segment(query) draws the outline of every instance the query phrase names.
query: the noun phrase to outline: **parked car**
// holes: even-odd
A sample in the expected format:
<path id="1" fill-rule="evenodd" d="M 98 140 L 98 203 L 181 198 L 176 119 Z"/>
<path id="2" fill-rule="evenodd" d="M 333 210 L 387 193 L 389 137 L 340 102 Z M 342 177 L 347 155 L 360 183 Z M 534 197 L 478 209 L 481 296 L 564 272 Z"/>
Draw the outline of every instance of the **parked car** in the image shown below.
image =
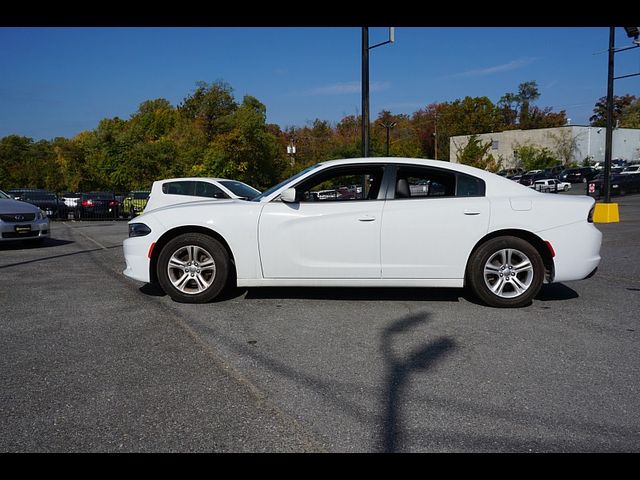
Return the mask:
<path id="1" fill-rule="evenodd" d="M 222 199 L 239 199 L 250 200 L 259 195 L 260 191 L 242 182 L 227 179 L 195 177 L 176 178 L 154 181 L 146 206 L 144 211 L 149 211 L 164 206 L 201 200 Z"/>
<path id="2" fill-rule="evenodd" d="M 74 219 L 78 220 L 87 219 L 117 219 L 120 215 L 120 202 L 116 200 L 113 192 L 90 192 L 86 193 L 82 193 L 78 200 L 74 214 Z"/>
<path id="3" fill-rule="evenodd" d="M 534 182 L 542 179 L 546 179 L 547 175 L 541 170 L 536 170 L 525 173 L 520 179 L 519 183 L 525 186 L 533 186 Z"/>
<path id="4" fill-rule="evenodd" d="M 623 174 L 640 174 L 640 165 L 631 165 L 624 167 L 620 173 Z"/>
<path id="5" fill-rule="evenodd" d="M 571 189 L 571 184 L 567 182 L 562 182 L 555 178 L 549 178 L 535 181 L 533 185 L 529 188 L 533 188 L 538 191 L 549 193 L 551 192 L 556 193 L 560 191 L 567 191 Z"/>
<path id="6" fill-rule="evenodd" d="M 122 211 L 124 215 L 128 216 L 129 219 L 131 219 L 143 212 L 146 206 L 149 197 L 150 191 L 130 191 L 124 198 L 122 204 Z"/>
<path id="7" fill-rule="evenodd" d="M 640 192 L 640 175 L 632 174 L 612 174 L 610 177 L 610 195 L 619 195 L 623 196 L 629 193 Z M 604 197 L 604 174 L 599 174 L 596 178 L 589 182 L 587 188 L 587 194 L 596 198 Z"/>
<path id="8" fill-rule="evenodd" d="M 599 263 L 602 233 L 591 223 L 595 200 L 586 196 L 544 195 L 497 175 L 469 166 L 439 161 L 404 158 L 367 158 L 329 161 L 309 167 L 247 202 L 231 199 L 193 202 L 148 211 L 129 222 L 129 238 L 124 239 L 125 275 L 139 281 L 157 283 L 175 302 L 200 303 L 214 299 L 233 278 L 239 287 L 286 286 L 469 287 L 485 304 L 498 307 L 518 307 L 529 304 L 545 282 L 560 282 L 583 279 L 593 274 Z M 319 198 L 312 193 L 360 183 L 363 193 L 359 199 Z M 429 188 L 412 193 L 412 186 L 427 183 Z"/>
<path id="9" fill-rule="evenodd" d="M 78 192 L 65 192 L 60 195 L 60 197 L 63 201 L 65 205 L 67 210 L 72 212 L 76 209 L 78 201 L 82 194 Z"/>
<path id="10" fill-rule="evenodd" d="M 499 175 L 510 179 L 514 176 L 519 175 L 521 175 L 525 173 L 523 169 L 521 168 L 511 168 L 507 169 L 504 169 L 496 173 Z"/>
<path id="11" fill-rule="evenodd" d="M 578 168 L 573 168 L 564 170 L 559 176 L 558 178 L 560 181 L 573 183 L 585 183 L 594 178 L 599 172 L 595 169 L 591 167 L 582 167 Z"/>
<path id="12" fill-rule="evenodd" d="M 50 222 L 48 217 L 45 212 L 35 205 L 25 202 L 16 200 L 7 193 L 0 191 L 0 242 L 19 241 L 41 241 L 45 238 L 50 236 Z"/>
<path id="13" fill-rule="evenodd" d="M 28 190 L 21 193 L 20 198 L 23 201 L 33 204 L 43 210 L 49 218 L 63 218 L 66 213 L 66 208 L 65 204 L 55 193 L 43 190 Z"/>
<path id="14" fill-rule="evenodd" d="M 556 166 L 546 168 L 542 171 L 547 175 L 548 178 L 556 178 L 565 170 L 565 166 L 563 165 L 556 165 Z"/>

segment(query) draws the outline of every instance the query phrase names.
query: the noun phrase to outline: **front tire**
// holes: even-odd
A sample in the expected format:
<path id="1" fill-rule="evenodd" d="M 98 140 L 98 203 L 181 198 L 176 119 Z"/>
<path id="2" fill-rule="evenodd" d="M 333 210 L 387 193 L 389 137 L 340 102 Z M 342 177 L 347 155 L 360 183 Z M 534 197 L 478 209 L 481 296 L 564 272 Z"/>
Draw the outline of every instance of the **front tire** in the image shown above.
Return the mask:
<path id="1" fill-rule="evenodd" d="M 225 287 L 229 274 L 230 265 L 229 256 L 223 245 L 215 239 L 207 235 L 198 233 L 186 233 L 178 236 L 167 243 L 162 249 L 158 258 L 157 273 L 158 281 L 161 287 L 174 301 L 182 303 L 206 303 L 216 298 Z"/>
<path id="2" fill-rule="evenodd" d="M 540 254 L 530 243 L 520 238 L 511 236 L 491 238 L 477 249 L 470 261 L 468 273 L 468 280 L 472 290 L 479 299 L 490 306 L 502 308 L 515 308 L 528 305 L 538 293 L 543 283 L 544 267 Z"/>

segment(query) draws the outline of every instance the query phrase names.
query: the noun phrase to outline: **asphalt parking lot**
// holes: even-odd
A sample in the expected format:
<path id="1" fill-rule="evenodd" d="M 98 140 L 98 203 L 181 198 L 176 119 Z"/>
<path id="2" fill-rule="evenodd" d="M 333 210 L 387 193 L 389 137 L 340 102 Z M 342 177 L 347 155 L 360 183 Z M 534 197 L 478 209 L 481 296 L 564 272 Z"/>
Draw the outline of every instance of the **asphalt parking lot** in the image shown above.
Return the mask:
<path id="1" fill-rule="evenodd" d="M 640 300 L 640 194 L 618 198 L 621 223 L 598 225 L 604 236 L 599 273 L 587 280 L 546 286 L 529 307 L 504 310 L 481 306 L 462 289 L 310 289 L 297 288 L 235 289 L 219 301 L 205 305 L 180 305 L 154 288 L 123 277 L 122 240 L 127 236 L 127 222 L 54 222 L 51 239 L 41 246 L 0 246 L 0 382 L 0 451 L 5 452 L 506 452 L 640 452 L 640 349 L 638 344 Z"/>

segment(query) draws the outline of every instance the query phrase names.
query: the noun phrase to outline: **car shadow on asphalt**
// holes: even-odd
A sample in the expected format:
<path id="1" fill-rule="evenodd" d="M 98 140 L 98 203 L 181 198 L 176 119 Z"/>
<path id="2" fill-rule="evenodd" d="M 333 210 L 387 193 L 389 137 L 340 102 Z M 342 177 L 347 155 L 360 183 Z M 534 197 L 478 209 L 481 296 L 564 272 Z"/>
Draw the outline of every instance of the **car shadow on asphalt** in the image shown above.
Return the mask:
<path id="1" fill-rule="evenodd" d="M 544 284 L 535 299 L 545 302 L 548 301 L 561 301 L 579 298 L 579 294 L 571 288 L 561 283 L 554 283 L 550 284 Z"/>
<path id="2" fill-rule="evenodd" d="M 417 288 L 357 287 L 342 288 L 334 287 L 263 287 L 244 289 L 247 293 L 245 299 L 305 299 L 367 301 L 435 301 L 458 302 L 462 298 L 472 301 L 470 296 L 464 289 L 444 288 Z"/>
<path id="3" fill-rule="evenodd" d="M 53 238 L 45 238 L 39 243 L 36 241 L 18 241 L 4 242 L 0 243 L 0 251 L 7 250 L 28 250 L 45 248 L 56 247 L 69 244 L 74 243 L 73 241 Z"/>

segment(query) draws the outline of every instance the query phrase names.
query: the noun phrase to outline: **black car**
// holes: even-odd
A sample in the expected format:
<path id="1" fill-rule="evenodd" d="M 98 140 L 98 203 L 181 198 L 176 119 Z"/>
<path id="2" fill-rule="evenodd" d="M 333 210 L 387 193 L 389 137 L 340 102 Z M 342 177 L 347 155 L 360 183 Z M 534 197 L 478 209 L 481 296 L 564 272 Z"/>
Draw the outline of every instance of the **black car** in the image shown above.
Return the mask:
<path id="1" fill-rule="evenodd" d="M 595 169 L 590 167 L 582 167 L 576 168 L 568 169 L 562 172 L 559 176 L 559 180 L 572 183 L 585 183 L 593 179 L 597 176 L 599 172 Z"/>
<path id="2" fill-rule="evenodd" d="M 628 193 L 640 192 L 640 175 L 626 174 L 612 174 L 610 177 L 610 195 L 625 195 Z M 604 196 L 604 174 L 599 174 L 596 178 L 589 182 L 587 189 L 588 195 L 598 198 Z"/>
<path id="3" fill-rule="evenodd" d="M 534 185 L 535 181 L 544 179 L 549 178 L 544 172 L 539 172 L 537 173 L 532 173 L 534 174 L 529 173 L 522 176 L 519 181 L 520 184 L 527 186 Z"/>
<path id="4" fill-rule="evenodd" d="M 64 203 L 55 193 L 44 190 L 28 189 L 20 189 L 11 191 L 15 198 L 37 206 L 46 213 L 49 218 L 62 218 L 66 212 Z"/>
<path id="5" fill-rule="evenodd" d="M 121 204 L 115 197 L 114 192 L 90 192 L 86 193 L 82 193 L 78 199 L 74 214 L 74 219 L 78 220 L 85 219 L 116 219 L 120 217 Z"/>

